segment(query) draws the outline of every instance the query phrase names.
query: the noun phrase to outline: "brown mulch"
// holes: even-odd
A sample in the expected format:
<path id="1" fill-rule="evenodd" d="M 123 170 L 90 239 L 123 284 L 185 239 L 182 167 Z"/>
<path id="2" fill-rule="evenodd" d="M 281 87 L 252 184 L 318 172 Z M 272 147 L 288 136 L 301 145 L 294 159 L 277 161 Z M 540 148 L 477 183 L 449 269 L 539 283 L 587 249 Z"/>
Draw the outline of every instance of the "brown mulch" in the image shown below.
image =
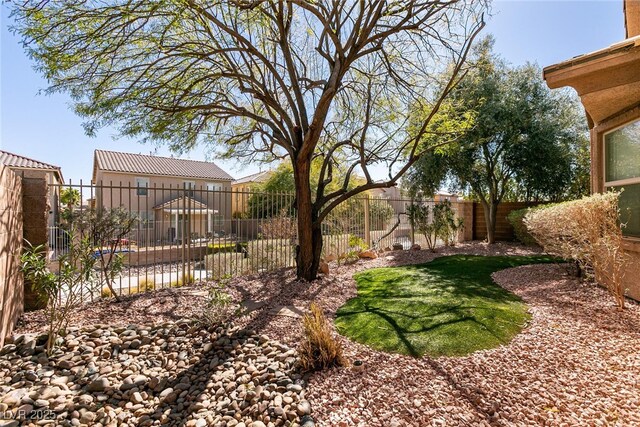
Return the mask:
<path id="1" fill-rule="evenodd" d="M 421 426 L 432 425 L 475 426 L 527 426 L 538 425 L 561 426 L 640 426 L 640 304 L 630 301 L 626 310 L 620 313 L 605 290 L 569 275 L 565 266 L 553 265 L 531 265 L 500 271 L 493 276 L 496 282 L 519 295 L 527 302 L 533 315 L 531 322 L 509 345 L 490 350 L 476 352 L 466 357 L 414 358 L 377 352 L 366 347 L 343 339 L 347 352 L 351 358 L 364 360 L 368 369 L 363 373 L 355 373 L 344 368 L 318 373 L 311 378 L 307 396 L 314 405 L 319 426 Z"/>
<path id="2" fill-rule="evenodd" d="M 626 310 L 620 313 L 605 290 L 572 277 L 565 266 L 544 264 L 519 267 L 494 274 L 496 282 L 522 297 L 530 307 L 533 316 L 529 325 L 508 345 L 462 357 L 419 358 L 382 353 L 340 337 L 348 359 L 365 361 L 366 370 L 360 374 L 348 368 L 338 368 L 314 374 L 310 379 L 306 396 L 312 404 L 317 426 L 425 426 L 429 425 L 470 426 L 486 425 L 507 426 L 551 425 L 555 426 L 640 425 L 640 304 L 630 301 Z M 312 283 L 295 280 L 295 271 L 287 270 L 233 279 L 228 286 L 235 299 L 249 302 L 253 311 L 237 319 L 236 323 L 295 346 L 302 336 L 300 318 L 276 315 L 280 307 L 307 309 L 311 301 L 318 301 L 330 318 L 347 299 L 356 296 L 353 272 L 371 268 L 426 262 L 438 256 L 460 253 L 487 255 L 520 255 L 532 253 L 531 249 L 515 245 L 470 243 L 440 250 L 435 254 L 425 251 L 402 251 L 385 253 L 380 258 L 340 267 L 331 262 L 331 274 Z M 120 303 L 101 301 L 79 309 L 71 324 L 106 323 L 159 323 L 193 315 L 204 301 L 203 296 L 192 294 L 202 288 L 180 288 L 127 297 Z M 37 313 L 25 316 L 19 331 L 39 329 Z"/>

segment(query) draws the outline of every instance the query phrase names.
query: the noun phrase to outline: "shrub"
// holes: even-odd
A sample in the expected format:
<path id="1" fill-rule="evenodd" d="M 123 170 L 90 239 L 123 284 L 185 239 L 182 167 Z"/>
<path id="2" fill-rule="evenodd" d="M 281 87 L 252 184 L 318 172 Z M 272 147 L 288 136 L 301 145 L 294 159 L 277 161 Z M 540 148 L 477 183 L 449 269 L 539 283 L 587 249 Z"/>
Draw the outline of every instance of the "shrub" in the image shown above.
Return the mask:
<path id="1" fill-rule="evenodd" d="M 207 254 L 228 253 L 245 253 L 247 250 L 248 243 L 244 242 L 227 242 L 225 243 L 209 243 L 207 249 Z"/>
<path id="2" fill-rule="evenodd" d="M 143 278 L 138 281 L 138 292 L 149 292 L 155 290 L 155 286 L 156 288 L 155 282 L 153 278 Z"/>
<path id="3" fill-rule="evenodd" d="M 332 336 L 331 330 L 329 324 L 320 307 L 313 302 L 310 307 L 310 312 L 303 317 L 304 337 L 302 342 L 299 347 L 298 351 L 302 370 L 307 371 L 321 370 L 329 367 L 345 365 L 345 360 L 343 356 L 341 344 Z"/>
<path id="4" fill-rule="evenodd" d="M 514 230 L 514 234 L 516 239 L 520 242 L 526 245 L 533 245 L 537 244 L 536 239 L 529 233 L 527 228 L 524 222 L 525 215 L 531 211 L 531 208 L 522 209 L 513 211 L 508 214 L 507 219 L 512 226 Z"/>
<path id="5" fill-rule="evenodd" d="M 445 246 L 452 246 L 455 244 L 458 230 L 463 228 L 463 218 L 457 218 L 449 200 L 445 200 L 433 206 L 433 214 L 435 226 L 437 231 L 437 235 L 443 242 Z"/>
<path id="6" fill-rule="evenodd" d="M 101 298 L 105 298 L 104 299 L 113 297 L 113 294 L 111 290 L 108 286 L 103 286 L 101 289 L 100 296 Z"/>
<path id="7" fill-rule="evenodd" d="M 417 203 L 409 205 L 407 209 L 407 213 L 412 226 L 425 237 L 426 242 L 429 249 L 434 253 L 438 239 L 442 240 L 446 247 L 455 243 L 457 231 L 463 227 L 462 219 L 455 217 L 455 213 L 452 208 L 450 201 L 446 200 L 432 206 L 424 203 Z"/>
<path id="8" fill-rule="evenodd" d="M 187 275 L 183 275 L 176 280 L 170 283 L 170 287 L 177 287 L 177 288 L 190 284 L 194 283 L 195 280 L 193 275 L 190 273 L 185 274 Z"/>
<path id="9" fill-rule="evenodd" d="M 202 312 L 196 320 L 208 326 L 216 326 L 228 322 L 233 316 L 239 312 L 239 306 L 234 302 L 232 298 L 226 290 L 226 283 L 228 278 L 225 279 L 213 284 L 209 290 L 205 305 Z"/>
<path id="10" fill-rule="evenodd" d="M 21 268 L 25 281 L 29 282 L 45 304 L 44 312 L 47 320 L 47 351 L 50 355 L 58 336 L 65 331 L 72 313 L 81 302 L 85 285 L 91 291 L 95 290 L 94 286 L 99 279 L 93 270 L 97 260 L 93 257 L 93 247 L 90 237 L 82 233 L 72 224 L 69 231 L 71 238 L 66 252 L 58 257 L 57 264 L 57 273 L 49 271 L 45 245 L 31 246 L 28 242 L 21 257 Z"/>
<path id="11" fill-rule="evenodd" d="M 293 244 L 297 237 L 297 224 L 295 218 L 288 214 L 287 210 L 282 209 L 279 214 L 270 218 L 263 220 L 260 226 L 260 231 L 263 238 L 268 239 L 282 239 L 289 240 Z"/>
<path id="12" fill-rule="evenodd" d="M 124 264 L 123 254 L 119 252 L 122 248 L 122 243 L 131 231 L 138 220 L 137 216 L 120 207 L 111 209 L 101 210 L 92 209 L 82 212 L 72 220 L 80 230 L 90 236 L 94 244 L 98 246 L 98 250 L 93 252 L 93 256 L 97 258 L 101 280 L 112 292 L 117 301 L 119 297 L 113 286 L 114 281 L 123 268 Z"/>
<path id="13" fill-rule="evenodd" d="M 575 260 L 584 271 L 593 274 L 596 281 L 606 287 L 613 296 L 620 309 L 624 309 L 624 300 L 625 290 L 622 284 L 626 256 L 622 247 L 623 236 L 619 219 L 618 199 L 620 193 L 608 192 L 531 211 L 525 215 L 524 222 L 530 233 L 546 251 L 564 258 Z"/>
<path id="14" fill-rule="evenodd" d="M 143 291 L 138 288 L 138 286 L 131 286 L 127 288 L 122 288 L 121 291 L 128 295 L 134 295 Z"/>

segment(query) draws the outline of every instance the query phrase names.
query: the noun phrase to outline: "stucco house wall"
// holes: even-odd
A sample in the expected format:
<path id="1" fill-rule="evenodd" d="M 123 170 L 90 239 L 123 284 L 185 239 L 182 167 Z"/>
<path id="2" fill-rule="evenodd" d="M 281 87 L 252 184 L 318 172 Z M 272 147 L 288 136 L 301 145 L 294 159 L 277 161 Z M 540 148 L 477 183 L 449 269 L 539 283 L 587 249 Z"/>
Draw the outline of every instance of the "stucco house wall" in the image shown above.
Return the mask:
<path id="1" fill-rule="evenodd" d="M 0 348 L 4 343 L 5 338 L 10 335 L 24 307 L 24 289 L 23 278 L 20 268 L 20 256 L 22 248 L 23 219 L 22 212 L 22 181 L 10 168 L 0 165 Z"/>
<path id="2" fill-rule="evenodd" d="M 638 123 L 640 119 L 640 0 L 624 0 L 626 39 L 613 45 L 598 51 L 576 57 L 561 63 L 549 66 L 544 69 L 544 76 L 550 88 L 569 86 L 573 87 L 580 97 L 585 110 L 590 130 L 591 146 L 591 188 L 593 193 L 607 191 L 605 183 L 605 135 L 623 127 Z M 624 247 L 628 257 L 623 284 L 631 298 L 640 300 L 640 236 L 623 229 L 625 234 Z M 628 190 L 625 202 L 630 208 L 631 220 L 635 225 L 640 218 L 640 200 L 628 199 L 629 195 L 634 193 Z M 638 173 L 629 179 L 608 182 L 611 187 L 625 187 L 637 186 L 640 179 L 640 159 L 637 168 Z M 631 143 L 636 151 L 640 150 L 640 133 L 637 137 L 631 136 Z"/>
<path id="3" fill-rule="evenodd" d="M 214 234 L 231 233 L 230 223 L 232 210 L 231 193 L 231 179 L 202 178 L 133 172 L 122 172 L 102 169 L 96 160 L 94 164 L 93 187 L 94 194 L 88 195 L 95 200 L 96 207 L 108 209 L 120 207 L 138 215 L 141 220 L 132 237 L 139 244 L 149 245 L 176 241 L 186 235 L 195 238 L 209 237 Z M 146 188 L 141 184 L 142 180 L 147 184 Z"/>

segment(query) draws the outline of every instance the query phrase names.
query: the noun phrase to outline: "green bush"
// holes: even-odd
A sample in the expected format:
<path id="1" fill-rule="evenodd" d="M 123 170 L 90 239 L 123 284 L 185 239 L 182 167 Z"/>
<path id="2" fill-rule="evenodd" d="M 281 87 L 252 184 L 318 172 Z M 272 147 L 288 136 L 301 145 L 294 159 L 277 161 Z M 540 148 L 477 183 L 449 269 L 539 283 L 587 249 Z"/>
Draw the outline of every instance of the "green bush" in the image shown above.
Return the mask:
<path id="1" fill-rule="evenodd" d="M 234 316 L 238 314 L 240 309 L 226 289 L 226 285 L 228 281 L 228 277 L 226 277 L 210 286 L 205 305 L 202 309 L 201 313 L 194 319 L 207 326 L 216 326 L 227 323 Z"/>
<path id="2" fill-rule="evenodd" d="M 432 206 L 424 203 L 414 203 L 407 207 L 407 212 L 410 222 L 415 229 L 425 237 L 429 249 L 434 253 L 439 238 L 447 246 L 454 245 L 457 232 L 463 227 L 463 222 L 461 218 L 456 218 L 455 213 L 452 208 L 450 201 L 446 200 Z"/>
<path id="3" fill-rule="evenodd" d="M 537 244 L 535 238 L 529 233 L 527 228 L 523 221 L 525 217 L 525 215 L 531 211 L 531 208 L 523 208 L 525 209 L 515 210 L 508 214 L 507 219 L 513 228 L 515 237 L 518 241 L 526 245 L 532 246 Z"/>
<path id="4" fill-rule="evenodd" d="M 207 253 L 208 255 L 220 253 L 239 253 L 246 252 L 248 244 L 245 242 L 227 242 L 223 243 L 208 243 Z"/>

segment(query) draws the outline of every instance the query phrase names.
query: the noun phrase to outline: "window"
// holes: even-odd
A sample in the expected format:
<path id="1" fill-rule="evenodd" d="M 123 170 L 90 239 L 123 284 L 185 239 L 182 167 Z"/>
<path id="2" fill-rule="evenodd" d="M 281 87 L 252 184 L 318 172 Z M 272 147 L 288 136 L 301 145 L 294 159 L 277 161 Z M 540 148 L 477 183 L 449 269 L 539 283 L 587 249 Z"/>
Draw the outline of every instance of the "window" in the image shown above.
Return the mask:
<path id="1" fill-rule="evenodd" d="M 140 177 L 136 177 L 135 179 L 136 193 L 138 196 L 147 196 L 148 192 L 149 182 L 149 178 Z"/>
<path id="2" fill-rule="evenodd" d="M 214 225 L 216 228 L 223 227 L 224 225 L 224 216 L 220 214 L 214 214 L 213 217 Z"/>
<path id="3" fill-rule="evenodd" d="M 194 196 L 196 185 L 195 181 L 183 181 L 183 187 L 185 190 L 185 194 L 188 196 Z"/>
<path id="4" fill-rule="evenodd" d="M 222 190 L 222 186 L 215 183 L 206 183 L 206 187 L 207 191 L 220 191 Z"/>
<path id="5" fill-rule="evenodd" d="M 138 221 L 138 228 L 143 229 L 153 228 L 154 215 L 153 211 L 137 211 L 136 213 Z"/>
<path id="6" fill-rule="evenodd" d="M 624 190 L 620 198 L 621 221 L 627 224 L 622 233 L 627 236 L 640 237 L 640 120 L 636 120 L 604 135 L 604 165 L 605 187 L 609 189 Z"/>

